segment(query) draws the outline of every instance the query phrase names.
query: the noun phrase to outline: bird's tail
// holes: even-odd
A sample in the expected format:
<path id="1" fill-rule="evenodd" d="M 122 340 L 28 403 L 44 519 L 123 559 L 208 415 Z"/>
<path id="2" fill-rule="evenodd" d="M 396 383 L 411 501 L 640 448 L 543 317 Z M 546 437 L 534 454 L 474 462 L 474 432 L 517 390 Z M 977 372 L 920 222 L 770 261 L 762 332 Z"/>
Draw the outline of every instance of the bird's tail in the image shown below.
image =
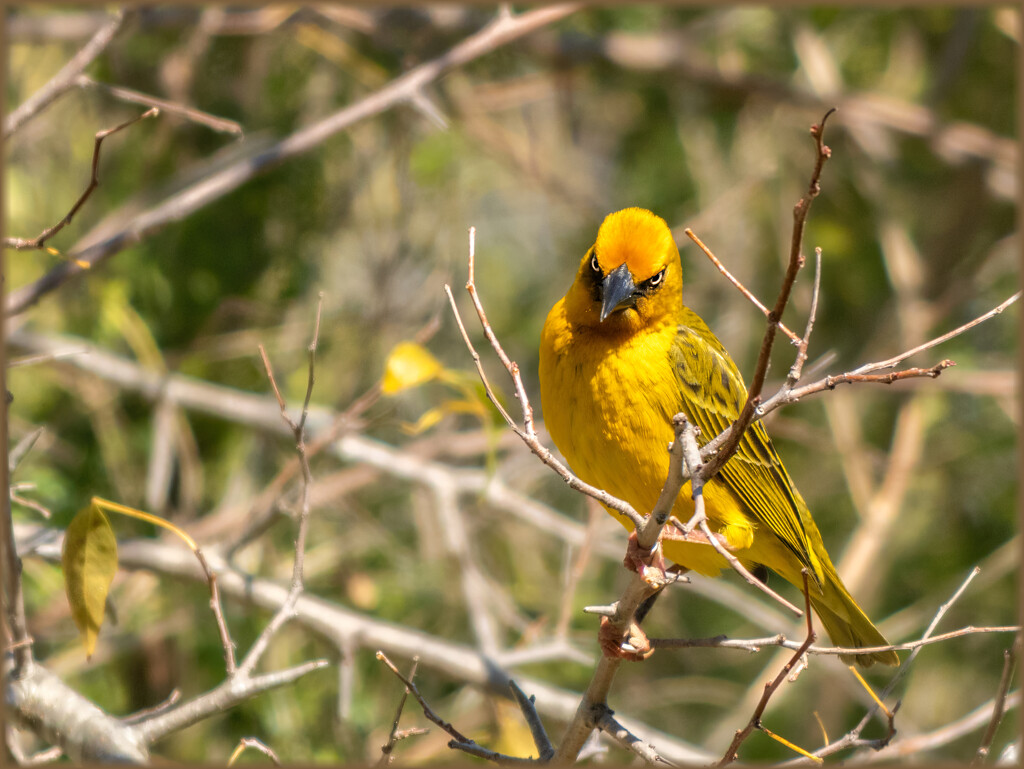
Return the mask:
<path id="1" fill-rule="evenodd" d="M 886 646 L 890 644 L 873 624 L 849 593 L 836 573 L 827 569 L 821 594 L 812 589 L 810 598 L 812 605 L 835 646 L 850 648 Z M 858 655 L 841 655 L 842 661 L 848 665 L 855 663 L 867 668 L 877 662 L 891 666 L 898 666 L 900 662 L 897 654 L 891 650 Z"/>

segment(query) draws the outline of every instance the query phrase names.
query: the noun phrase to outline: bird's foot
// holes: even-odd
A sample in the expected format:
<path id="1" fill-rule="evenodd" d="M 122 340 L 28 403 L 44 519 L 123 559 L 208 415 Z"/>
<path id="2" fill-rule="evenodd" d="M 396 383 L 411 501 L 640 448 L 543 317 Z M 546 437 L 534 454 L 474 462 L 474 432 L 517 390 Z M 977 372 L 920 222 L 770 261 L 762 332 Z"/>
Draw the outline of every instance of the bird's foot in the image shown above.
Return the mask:
<path id="1" fill-rule="evenodd" d="M 602 617 L 598 638 L 603 654 L 610 659 L 618 659 L 637 662 L 645 660 L 653 654 L 654 650 L 650 643 L 646 634 L 636 622 L 631 621 L 625 631 L 616 627 L 608 617 Z"/>
<path id="2" fill-rule="evenodd" d="M 684 531 L 679 523 L 671 523 L 663 529 L 661 539 L 664 540 L 711 545 L 711 543 L 702 530 L 696 528 L 689 531 Z M 713 532 L 714 536 L 720 544 L 730 551 L 735 550 L 729 543 L 725 535 L 719 532 Z"/>
<path id="3" fill-rule="evenodd" d="M 661 587 L 671 580 L 666 574 L 666 566 L 660 541 L 649 550 L 644 550 L 639 546 L 636 532 L 634 531 L 629 534 L 627 549 L 623 564 L 628 570 L 636 572 L 649 586 L 656 589 Z"/>

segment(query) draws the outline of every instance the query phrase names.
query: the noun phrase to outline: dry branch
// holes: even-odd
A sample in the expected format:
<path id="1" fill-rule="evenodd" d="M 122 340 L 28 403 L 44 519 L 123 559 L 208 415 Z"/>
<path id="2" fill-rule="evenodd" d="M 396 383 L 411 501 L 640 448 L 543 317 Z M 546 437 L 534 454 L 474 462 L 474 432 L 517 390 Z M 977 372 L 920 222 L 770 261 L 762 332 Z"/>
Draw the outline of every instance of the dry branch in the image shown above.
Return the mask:
<path id="1" fill-rule="evenodd" d="M 160 204 L 136 216 L 123 228 L 99 242 L 71 250 L 69 256 L 89 266 L 94 267 L 129 246 L 140 241 L 168 223 L 179 220 L 223 197 L 251 179 L 276 167 L 287 160 L 315 148 L 331 137 L 360 121 L 412 100 L 445 72 L 463 65 L 538 29 L 558 21 L 581 7 L 578 2 L 539 8 L 514 16 L 500 15 L 491 23 L 438 57 L 422 64 L 396 78 L 379 90 L 317 122 L 294 133 L 268 148 L 246 156 L 172 195 Z M 63 263 L 32 283 L 8 294 L 5 310 L 7 316 L 17 315 L 83 271 L 73 263 Z"/>
<path id="2" fill-rule="evenodd" d="M 778 689 L 800 660 L 816 638 L 814 630 L 810 602 L 807 570 L 803 568 L 803 592 L 805 597 L 806 635 L 805 640 L 773 680 L 765 684 L 763 693 L 747 725 L 736 732 L 732 742 L 716 766 L 725 766 L 735 761 L 738 757 L 738 749 L 754 730 L 764 730 L 760 720 L 772 696 Z"/>
<path id="3" fill-rule="evenodd" d="M 103 52 L 123 26 L 126 15 L 125 10 L 118 10 L 108 22 L 97 30 L 93 36 L 73 58 L 52 78 L 43 87 L 15 109 L 4 121 L 3 132 L 4 139 L 8 138 L 29 120 L 42 111 L 57 98 L 75 86 L 77 78 L 91 62 Z"/>
<path id="4" fill-rule="evenodd" d="M 31 250 L 43 248 L 48 240 L 57 234 L 66 226 L 71 223 L 72 219 L 99 185 L 98 169 L 102 143 L 105 138 L 149 117 L 155 117 L 159 115 L 159 110 L 154 107 L 139 115 L 112 128 L 99 131 L 95 135 L 91 171 L 91 176 L 89 184 L 65 216 L 54 225 L 46 229 L 33 239 L 11 238 L 5 238 L 4 243 L 6 247 L 18 250 Z"/>
<path id="5" fill-rule="evenodd" d="M 409 659 L 419 655 L 421 668 L 427 667 L 454 680 L 480 687 L 497 696 L 509 697 L 508 682 L 513 676 L 501 667 L 502 660 L 488 659 L 476 649 L 355 611 L 307 592 L 300 595 L 294 609 L 296 623 L 334 643 L 340 638 L 352 639 L 354 648 L 381 649 L 391 657 Z M 122 568 L 146 570 L 166 576 L 205 582 L 205 578 L 190 553 L 175 545 L 150 539 L 119 542 L 119 561 Z M 211 553 L 211 564 L 218 574 L 218 581 L 223 595 L 272 611 L 278 610 L 288 595 L 287 585 L 241 571 Z M 642 740 L 658 745 L 660 753 L 671 762 L 705 764 L 714 759 L 711 754 L 674 736 L 653 728 L 636 719 L 622 717 L 620 722 Z M 515 674 L 519 686 L 535 695 L 538 712 L 547 717 L 569 722 L 578 705 L 581 694 L 556 687 L 539 678 Z M 23 540 L 37 540 L 34 554 L 54 562 L 60 562 L 61 534 L 50 529 L 42 542 L 27 529 Z M 168 733 L 170 721 L 161 726 L 161 732 Z"/>
<path id="6" fill-rule="evenodd" d="M 793 209 L 793 224 L 788 265 L 774 306 L 767 317 L 767 325 L 748 390 L 747 397 L 738 417 L 725 433 L 717 452 L 708 460 L 701 472 L 705 479 L 711 479 L 736 451 L 746 429 L 760 411 L 761 394 L 767 373 L 776 330 L 786 306 L 797 275 L 805 262 L 801 252 L 804 229 L 811 204 L 820 192 L 820 178 L 825 161 L 831 156 L 831 150 L 823 142 L 823 134 L 826 120 L 835 111 L 834 107 L 826 113 L 819 124 L 812 125 L 810 132 L 816 147 L 816 160 L 807 191 Z M 708 457 L 705 446 L 702 456 Z"/>

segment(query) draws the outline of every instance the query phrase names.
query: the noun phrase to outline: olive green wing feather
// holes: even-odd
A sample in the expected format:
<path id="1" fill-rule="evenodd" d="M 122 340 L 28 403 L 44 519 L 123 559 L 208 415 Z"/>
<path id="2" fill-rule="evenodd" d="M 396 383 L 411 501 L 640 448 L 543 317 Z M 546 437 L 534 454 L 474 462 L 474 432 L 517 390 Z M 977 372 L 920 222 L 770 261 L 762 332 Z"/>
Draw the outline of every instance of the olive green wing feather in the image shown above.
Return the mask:
<path id="1" fill-rule="evenodd" d="M 773 446 L 763 425 L 759 421 L 751 424 L 745 432 L 734 456 L 723 466 L 718 477 L 740 500 L 747 513 L 766 526 L 807 566 L 820 583 L 823 577 L 822 567 L 810 537 L 817 533 L 805 503 L 796 490 Z M 725 430 L 738 416 L 747 392 L 739 371 L 725 349 L 699 316 L 685 307 L 683 319 L 670 353 L 679 385 L 681 409 L 700 429 L 699 443 L 703 445 Z M 808 527 L 815 532 L 809 536 Z"/>

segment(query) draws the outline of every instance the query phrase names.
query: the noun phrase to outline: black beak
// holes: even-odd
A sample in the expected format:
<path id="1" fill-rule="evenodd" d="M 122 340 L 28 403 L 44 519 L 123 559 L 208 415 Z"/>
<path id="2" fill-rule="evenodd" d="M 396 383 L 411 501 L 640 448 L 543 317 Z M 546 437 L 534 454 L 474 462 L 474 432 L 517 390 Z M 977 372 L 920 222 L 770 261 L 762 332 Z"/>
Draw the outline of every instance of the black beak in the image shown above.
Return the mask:
<path id="1" fill-rule="evenodd" d="M 602 285 L 602 295 L 603 299 L 600 319 L 602 323 L 609 315 L 625 306 L 635 306 L 635 284 L 626 264 L 624 263 L 604 277 Z"/>

